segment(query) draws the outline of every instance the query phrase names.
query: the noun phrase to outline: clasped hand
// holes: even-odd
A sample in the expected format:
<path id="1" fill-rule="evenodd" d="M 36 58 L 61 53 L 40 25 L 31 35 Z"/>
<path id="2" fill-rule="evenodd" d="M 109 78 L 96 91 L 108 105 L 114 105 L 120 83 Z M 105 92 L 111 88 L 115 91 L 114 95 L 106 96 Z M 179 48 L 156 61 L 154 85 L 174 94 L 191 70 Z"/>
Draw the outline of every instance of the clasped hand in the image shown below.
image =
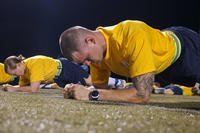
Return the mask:
<path id="1" fill-rule="evenodd" d="M 88 87 L 78 84 L 74 84 L 70 83 L 72 84 L 67 84 L 64 89 L 63 94 L 64 94 L 64 98 L 69 99 L 85 100 L 89 100 L 90 87 Z"/>

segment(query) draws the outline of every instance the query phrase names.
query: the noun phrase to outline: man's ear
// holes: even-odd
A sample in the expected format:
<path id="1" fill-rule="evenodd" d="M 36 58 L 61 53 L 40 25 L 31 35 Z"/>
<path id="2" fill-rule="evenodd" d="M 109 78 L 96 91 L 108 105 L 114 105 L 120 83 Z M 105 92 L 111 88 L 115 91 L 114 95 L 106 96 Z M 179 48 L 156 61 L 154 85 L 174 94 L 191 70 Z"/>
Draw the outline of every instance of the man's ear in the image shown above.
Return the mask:
<path id="1" fill-rule="evenodd" d="M 20 62 L 16 64 L 16 67 L 20 67 L 22 64 L 22 62 Z"/>
<path id="2" fill-rule="evenodd" d="M 83 56 L 81 56 L 81 55 L 78 51 L 74 51 L 72 54 L 72 56 L 75 60 L 79 59 L 77 60 L 82 60 Z"/>
<path id="3" fill-rule="evenodd" d="M 93 36 L 87 36 L 85 39 L 86 44 L 91 44 L 89 43 L 95 44 L 95 40 Z"/>

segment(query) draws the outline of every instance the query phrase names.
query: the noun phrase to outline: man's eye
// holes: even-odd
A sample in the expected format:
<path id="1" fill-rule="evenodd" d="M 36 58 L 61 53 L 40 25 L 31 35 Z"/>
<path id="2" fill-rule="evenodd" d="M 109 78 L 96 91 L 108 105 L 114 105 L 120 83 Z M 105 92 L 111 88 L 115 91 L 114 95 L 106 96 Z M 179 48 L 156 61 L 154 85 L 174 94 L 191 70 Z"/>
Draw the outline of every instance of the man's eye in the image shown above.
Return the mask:
<path id="1" fill-rule="evenodd" d="M 87 61 L 91 61 L 91 57 L 90 59 L 88 56 Z"/>

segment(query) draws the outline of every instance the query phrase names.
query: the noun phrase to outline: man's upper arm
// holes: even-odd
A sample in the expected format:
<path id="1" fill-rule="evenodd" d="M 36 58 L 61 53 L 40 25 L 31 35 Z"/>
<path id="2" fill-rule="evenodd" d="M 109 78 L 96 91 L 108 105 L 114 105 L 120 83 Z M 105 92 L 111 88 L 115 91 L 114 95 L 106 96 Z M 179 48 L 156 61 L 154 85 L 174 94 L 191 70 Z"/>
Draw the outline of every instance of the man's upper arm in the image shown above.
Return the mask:
<path id="1" fill-rule="evenodd" d="M 152 72 L 145 74 L 138 76 L 137 76 L 133 78 L 132 79 L 133 82 L 137 91 L 137 96 L 142 97 L 148 100 L 152 91 L 153 84 L 154 82 L 154 78 L 155 74 Z"/>

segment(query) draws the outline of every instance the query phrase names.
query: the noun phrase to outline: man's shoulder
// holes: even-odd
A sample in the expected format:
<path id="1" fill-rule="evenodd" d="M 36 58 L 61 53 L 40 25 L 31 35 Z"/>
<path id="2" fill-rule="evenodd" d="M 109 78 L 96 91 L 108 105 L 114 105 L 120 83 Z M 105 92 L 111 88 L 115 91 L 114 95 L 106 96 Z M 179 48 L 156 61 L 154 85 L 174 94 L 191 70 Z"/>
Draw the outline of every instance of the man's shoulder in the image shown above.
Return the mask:
<path id="1" fill-rule="evenodd" d="M 138 20 L 123 20 L 125 21 L 121 21 L 118 25 L 127 26 L 139 26 L 146 25 L 146 23 L 142 21 Z"/>

